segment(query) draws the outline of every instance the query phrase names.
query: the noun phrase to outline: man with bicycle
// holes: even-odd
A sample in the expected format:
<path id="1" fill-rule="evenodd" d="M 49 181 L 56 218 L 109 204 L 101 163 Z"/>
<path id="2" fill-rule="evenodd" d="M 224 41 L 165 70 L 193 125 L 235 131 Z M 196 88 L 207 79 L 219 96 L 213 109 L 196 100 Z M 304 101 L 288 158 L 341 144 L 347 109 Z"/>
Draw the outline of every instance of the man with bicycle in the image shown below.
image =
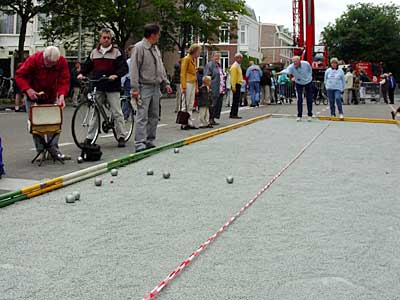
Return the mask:
<path id="1" fill-rule="evenodd" d="M 64 98 L 68 94 L 70 81 L 70 75 L 68 65 L 66 59 L 60 55 L 59 49 L 53 46 L 49 46 L 43 51 L 39 51 L 27 58 L 25 62 L 17 69 L 15 76 L 15 81 L 21 92 L 26 94 L 28 97 L 26 105 L 28 113 L 31 104 L 58 104 L 65 108 L 65 102 Z M 52 151 L 62 159 L 68 159 L 69 157 L 61 154 L 58 147 L 59 134 L 51 142 Z M 35 146 L 38 152 L 44 149 L 40 136 L 33 135 Z M 39 159 L 44 159 L 44 156 Z"/>
<path id="2" fill-rule="evenodd" d="M 108 77 L 107 81 L 101 81 L 96 84 L 97 91 L 96 98 L 99 103 L 104 103 L 106 99 L 110 106 L 111 113 L 114 120 L 114 124 L 117 135 L 118 143 L 118 147 L 125 147 L 125 139 L 126 135 L 124 123 L 124 117 L 120 102 L 121 78 L 128 73 L 128 66 L 123 55 L 119 49 L 115 47 L 112 43 L 113 34 L 111 30 L 107 28 L 103 28 L 100 32 L 100 45 L 92 51 L 90 55 L 82 66 L 78 79 L 81 80 L 83 76 L 91 73 L 92 80 L 97 80 L 103 77 Z M 85 142 L 87 144 L 91 144 L 95 136 L 96 130 L 95 126 L 89 126 L 88 133 Z M 97 120 L 92 120 L 91 125 L 97 124 Z"/>
<path id="3" fill-rule="evenodd" d="M 160 51 L 156 45 L 161 35 L 161 28 L 156 24 L 149 24 L 144 27 L 144 37 L 141 41 L 137 43 L 133 49 L 131 60 L 131 94 L 137 106 L 137 113 L 135 123 L 135 150 L 138 152 L 155 147 L 154 143 L 156 136 L 156 132 L 159 119 L 159 106 L 161 93 L 159 89 L 164 89 L 169 94 L 173 93 L 171 89 L 162 60 Z"/>

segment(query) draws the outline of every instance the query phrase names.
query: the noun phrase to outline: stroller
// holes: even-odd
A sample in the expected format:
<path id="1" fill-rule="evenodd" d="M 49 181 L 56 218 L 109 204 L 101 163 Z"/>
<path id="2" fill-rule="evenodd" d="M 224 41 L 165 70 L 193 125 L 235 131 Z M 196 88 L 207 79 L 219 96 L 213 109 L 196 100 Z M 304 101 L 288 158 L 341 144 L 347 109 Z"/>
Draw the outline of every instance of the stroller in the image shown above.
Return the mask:
<path id="1" fill-rule="evenodd" d="M 2 149 L 1 136 L 0 138 L 0 180 L 3 174 L 4 176 L 5 174 L 3 160 L 2 155 L 3 147 Z"/>

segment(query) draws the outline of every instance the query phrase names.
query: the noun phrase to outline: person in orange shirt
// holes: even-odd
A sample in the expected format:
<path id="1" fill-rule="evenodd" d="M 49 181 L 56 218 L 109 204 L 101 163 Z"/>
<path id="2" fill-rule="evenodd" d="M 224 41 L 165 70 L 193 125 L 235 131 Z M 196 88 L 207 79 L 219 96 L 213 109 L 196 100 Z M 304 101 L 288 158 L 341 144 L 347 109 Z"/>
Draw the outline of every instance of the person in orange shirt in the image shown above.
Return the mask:
<path id="1" fill-rule="evenodd" d="M 197 70 L 197 60 L 200 55 L 201 50 L 201 46 L 197 44 L 194 44 L 189 48 L 187 56 L 182 59 L 181 64 L 181 71 L 180 75 L 181 79 L 181 88 L 183 97 L 182 98 L 182 110 L 187 111 L 190 115 L 188 126 L 182 126 L 181 129 L 198 128 L 197 124 L 192 115 L 193 108 L 195 97 L 196 92 L 198 91 L 197 78 L 196 74 Z"/>

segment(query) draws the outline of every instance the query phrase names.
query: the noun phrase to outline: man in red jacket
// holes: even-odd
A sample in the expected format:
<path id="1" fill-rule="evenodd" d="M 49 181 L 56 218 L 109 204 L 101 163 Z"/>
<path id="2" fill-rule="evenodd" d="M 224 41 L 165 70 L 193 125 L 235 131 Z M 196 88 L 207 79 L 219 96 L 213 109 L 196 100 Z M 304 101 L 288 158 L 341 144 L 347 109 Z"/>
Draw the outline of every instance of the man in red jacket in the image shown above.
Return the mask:
<path id="1" fill-rule="evenodd" d="M 70 74 L 67 62 L 65 58 L 61 56 L 58 47 L 50 46 L 43 51 L 39 51 L 27 58 L 25 62 L 17 69 L 15 76 L 15 81 L 22 93 L 28 94 L 27 109 L 29 113 L 29 108 L 32 103 L 41 104 L 58 104 L 65 108 L 65 97 L 68 93 L 69 89 Z M 59 152 L 58 145 L 59 135 L 52 140 L 52 150 L 56 152 L 63 159 L 67 158 Z M 34 135 L 33 139 L 38 152 L 44 148 L 39 137 Z"/>

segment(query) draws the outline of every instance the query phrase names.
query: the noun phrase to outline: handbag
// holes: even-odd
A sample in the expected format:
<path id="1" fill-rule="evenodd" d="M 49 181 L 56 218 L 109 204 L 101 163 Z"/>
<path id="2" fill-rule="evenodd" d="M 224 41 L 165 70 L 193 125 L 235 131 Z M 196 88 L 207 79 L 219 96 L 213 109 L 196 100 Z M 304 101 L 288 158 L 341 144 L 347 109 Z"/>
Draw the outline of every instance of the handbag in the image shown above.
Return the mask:
<path id="1" fill-rule="evenodd" d="M 184 94 L 182 94 L 181 98 L 180 109 L 177 115 L 176 122 L 177 124 L 184 125 L 188 125 L 188 120 L 189 122 L 190 115 L 187 111 L 187 105 L 186 98 Z M 183 97 L 185 100 L 185 105 L 186 111 L 183 111 L 182 108 L 182 101 Z"/>

